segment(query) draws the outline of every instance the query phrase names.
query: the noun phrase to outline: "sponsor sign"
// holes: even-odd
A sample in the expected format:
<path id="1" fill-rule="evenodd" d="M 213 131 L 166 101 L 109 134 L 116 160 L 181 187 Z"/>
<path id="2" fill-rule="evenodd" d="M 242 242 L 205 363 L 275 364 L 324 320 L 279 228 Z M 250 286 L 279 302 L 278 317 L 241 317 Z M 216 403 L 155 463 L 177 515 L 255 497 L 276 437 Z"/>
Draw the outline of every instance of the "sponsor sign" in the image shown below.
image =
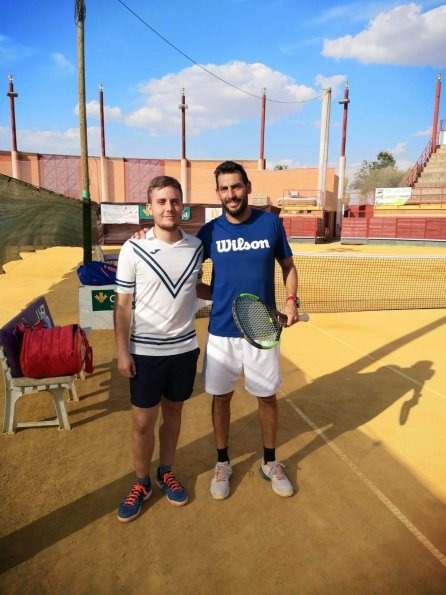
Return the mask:
<path id="1" fill-rule="evenodd" d="M 139 205 L 124 205 L 102 204 L 101 207 L 101 223 L 108 224 L 123 224 L 128 223 L 135 224 L 139 224 Z"/>
<path id="2" fill-rule="evenodd" d="M 375 205 L 404 205 L 411 197 L 412 187 L 402 187 L 400 188 L 377 188 L 375 191 Z"/>
<path id="3" fill-rule="evenodd" d="M 205 223 L 206 223 L 222 215 L 222 208 L 220 207 L 206 207 L 205 210 Z"/>
<path id="4" fill-rule="evenodd" d="M 115 293 L 115 289 L 97 289 L 95 290 L 91 290 L 91 297 L 92 311 L 114 311 Z M 135 306 L 135 302 L 133 299 L 132 304 L 133 310 Z"/>
<path id="5" fill-rule="evenodd" d="M 91 295 L 92 311 L 111 311 L 114 309 L 115 293 L 114 289 L 97 289 L 91 291 Z"/>
<path id="6" fill-rule="evenodd" d="M 153 216 L 150 209 L 145 205 L 139 205 L 139 219 L 144 220 L 153 220 Z M 185 206 L 183 210 L 182 217 L 182 221 L 189 221 L 191 216 L 190 208 L 189 206 Z"/>

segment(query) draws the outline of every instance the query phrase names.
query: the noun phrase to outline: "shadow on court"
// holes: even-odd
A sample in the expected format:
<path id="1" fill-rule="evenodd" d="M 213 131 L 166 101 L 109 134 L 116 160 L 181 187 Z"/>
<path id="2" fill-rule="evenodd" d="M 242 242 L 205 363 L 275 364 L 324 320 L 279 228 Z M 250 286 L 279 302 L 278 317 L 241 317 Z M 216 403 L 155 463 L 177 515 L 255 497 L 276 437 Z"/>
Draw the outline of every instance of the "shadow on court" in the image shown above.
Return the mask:
<path id="1" fill-rule="evenodd" d="M 67 492 L 78 493 L 83 481 L 82 471 L 88 478 L 94 458 L 104 462 L 105 468 L 99 477 L 101 485 L 10 532 L 1 539 L 1 573 L 21 564 L 57 543 L 94 524 L 104 516 L 115 515 L 119 502 L 133 481 L 133 473 L 126 473 L 107 483 L 107 477 L 113 477 L 113 458 L 125 458 L 127 469 L 130 463 L 130 423 L 127 381 L 121 377 L 116 368 L 116 360 L 109 358 L 111 335 L 110 331 L 97 331 L 92 340 L 100 346 L 95 374 L 79 385 L 81 402 L 70 405 L 70 416 L 74 430 L 65 435 L 62 444 L 54 430 L 37 430 L 39 434 L 25 430 L 10 439 L 22 442 L 22 448 L 27 448 L 28 438 L 39 443 L 39 450 L 53 451 L 49 468 L 33 470 L 33 487 L 29 482 L 29 465 L 33 465 L 33 454 L 27 453 L 27 466 L 20 465 L 21 448 L 12 449 L 11 458 L 7 461 L 10 479 L 23 487 L 13 495 L 6 477 L 3 487 L 3 508 L 15 516 L 36 486 L 43 486 L 50 476 L 60 476 L 58 457 L 65 458 L 64 449 L 69 448 L 72 459 L 83 459 L 83 463 L 74 470 L 68 467 L 58 480 Z M 298 406 L 333 441 L 377 416 L 410 390 L 415 391 L 410 403 L 421 396 L 423 383 L 435 373 L 432 362 L 421 360 L 409 367 L 385 366 L 371 373 L 361 373 L 362 369 L 370 364 L 370 355 L 375 359 L 387 355 L 400 346 L 444 323 L 446 317 L 386 345 L 340 370 L 317 379 L 309 384 L 304 384 L 302 373 L 287 362 L 283 362 L 287 384 L 299 387 L 284 396 Z M 185 407 L 183 432 L 194 438 L 177 449 L 176 465 L 194 504 L 197 477 L 205 473 L 209 475 L 215 463 L 215 446 L 210 420 L 210 398 L 203 394 L 202 381 L 198 378 L 193 397 Z M 253 467 L 260 460 L 261 442 L 255 401 L 240 388 L 233 399 L 233 421 L 231 425 L 230 452 L 234 465 L 234 475 L 231 486 L 231 498 L 235 495 L 243 481 L 254 474 Z M 440 503 L 387 453 L 383 452 L 379 455 L 385 477 L 401 480 L 395 489 L 408 491 L 430 507 L 430 511 L 445 515 L 445 507 Z M 286 409 L 286 404 L 282 397 L 278 441 L 279 450 L 310 429 L 295 414 Z M 324 444 L 316 435 L 307 445 L 289 454 L 285 460 L 290 477 L 297 489 L 296 472 L 300 465 Z M 354 439 L 360 451 L 369 451 L 379 447 L 358 431 Z M 162 496 L 158 491 L 141 516 L 140 522 Z M 107 432 L 110 419 L 119 419 Z M 212 501 L 207 490 L 200 498 Z M 94 470 L 93 477 L 88 485 L 95 485 Z M 176 530 L 181 532 L 181 518 Z"/>

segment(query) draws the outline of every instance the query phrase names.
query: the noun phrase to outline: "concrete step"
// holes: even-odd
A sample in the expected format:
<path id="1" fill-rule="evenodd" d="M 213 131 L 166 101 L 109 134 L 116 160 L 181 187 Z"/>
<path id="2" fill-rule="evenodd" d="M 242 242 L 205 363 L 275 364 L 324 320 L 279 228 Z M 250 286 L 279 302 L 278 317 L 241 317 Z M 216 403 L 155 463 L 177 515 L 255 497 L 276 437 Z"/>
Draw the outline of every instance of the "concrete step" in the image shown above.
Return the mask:
<path id="1" fill-rule="evenodd" d="M 426 172 L 433 173 L 442 173 L 446 174 L 446 166 L 442 166 L 439 164 L 427 164 L 424 168 L 422 173 Z"/>
<path id="2" fill-rule="evenodd" d="M 446 154 L 440 154 L 436 153 L 436 154 L 431 155 L 428 161 L 428 163 L 446 163 Z"/>
<path id="3" fill-rule="evenodd" d="M 421 182 L 433 182 L 438 186 L 446 186 L 446 175 L 425 174 L 421 174 L 417 181 L 421 184 Z"/>
<path id="4" fill-rule="evenodd" d="M 416 195 L 431 194 L 443 194 L 446 198 L 446 185 L 442 186 L 430 187 L 425 187 L 420 184 L 417 181 L 417 185 L 412 188 L 412 195 Z"/>
<path id="5" fill-rule="evenodd" d="M 440 188 L 444 186 L 446 184 L 439 184 L 439 182 L 438 181 L 434 181 L 420 180 L 420 177 L 415 184 L 416 187 L 423 187 L 436 188 Z"/>
<path id="6" fill-rule="evenodd" d="M 421 173 L 423 174 L 442 175 L 446 175 L 446 167 L 442 168 L 443 167 L 434 166 L 436 167 L 427 165 L 423 170 Z"/>

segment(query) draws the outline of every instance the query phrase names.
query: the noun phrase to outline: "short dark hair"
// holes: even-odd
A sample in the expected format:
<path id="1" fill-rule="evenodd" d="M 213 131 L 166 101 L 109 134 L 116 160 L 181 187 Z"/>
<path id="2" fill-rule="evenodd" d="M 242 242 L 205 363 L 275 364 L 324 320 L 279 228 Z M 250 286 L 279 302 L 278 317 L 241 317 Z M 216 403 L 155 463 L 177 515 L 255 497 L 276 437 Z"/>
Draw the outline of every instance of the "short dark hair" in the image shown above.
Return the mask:
<path id="1" fill-rule="evenodd" d="M 148 203 L 151 203 L 151 193 L 156 189 L 160 189 L 168 187 L 172 187 L 179 191 L 182 201 L 183 199 L 183 194 L 181 185 L 178 180 L 170 176 L 166 176 L 158 176 L 152 179 L 147 190 L 147 199 Z"/>
<path id="2" fill-rule="evenodd" d="M 218 188 L 218 177 L 223 174 L 239 173 L 241 175 L 243 183 L 247 185 L 249 181 L 247 174 L 243 166 L 238 163 L 231 161 L 225 161 L 216 168 L 214 172 L 217 190 Z"/>

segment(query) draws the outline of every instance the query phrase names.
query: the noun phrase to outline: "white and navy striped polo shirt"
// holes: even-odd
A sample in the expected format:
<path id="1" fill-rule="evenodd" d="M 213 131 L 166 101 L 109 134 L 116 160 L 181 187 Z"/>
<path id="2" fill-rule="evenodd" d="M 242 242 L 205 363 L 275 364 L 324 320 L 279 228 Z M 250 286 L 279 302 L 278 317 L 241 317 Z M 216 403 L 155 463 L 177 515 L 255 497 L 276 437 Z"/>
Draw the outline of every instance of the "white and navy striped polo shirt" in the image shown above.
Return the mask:
<path id="1" fill-rule="evenodd" d="M 196 287 L 202 264 L 202 245 L 201 240 L 182 231 L 182 239 L 173 244 L 169 244 L 155 237 L 152 228 L 142 240 L 127 240 L 120 251 L 116 280 L 116 293 L 134 294 L 135 306 L 132 323 L 129 349 L 131 353 L 145 355 L 172 355 L 189 351 L 198 347 L 194 324 L 196 305 Z"/>

